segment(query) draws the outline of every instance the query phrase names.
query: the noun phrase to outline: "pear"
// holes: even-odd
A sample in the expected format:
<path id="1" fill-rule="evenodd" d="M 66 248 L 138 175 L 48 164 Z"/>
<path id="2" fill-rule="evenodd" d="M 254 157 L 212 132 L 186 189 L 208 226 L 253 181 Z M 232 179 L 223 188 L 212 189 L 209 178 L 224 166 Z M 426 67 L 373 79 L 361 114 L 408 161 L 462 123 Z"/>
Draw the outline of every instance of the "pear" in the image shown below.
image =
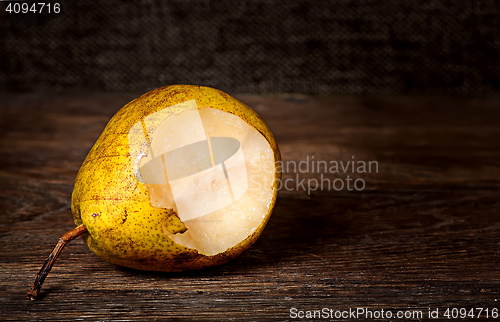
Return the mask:
<path id="1" fill-rule="evenodd" d="M 114 115 L 87 156 L 76 177 L 71 206 L 76 228 L 63 235 L 36 277 L 28 296 L 32 301 L 38 297 L 42 284 L 63 247 L 72 239 L 82 236 L 89 248 L 100 258 L 110 263 L 141 270 L 171 272 L 202 269 L 226 263 L 251 246 L 261 234 L 274 208 L 281 174 L 279 149 L 271 132 L 261 118 L 250 108 L 230 95 L 212 88 L 188 85 L 173 85 L 153 90 L 130 102 Z"/>

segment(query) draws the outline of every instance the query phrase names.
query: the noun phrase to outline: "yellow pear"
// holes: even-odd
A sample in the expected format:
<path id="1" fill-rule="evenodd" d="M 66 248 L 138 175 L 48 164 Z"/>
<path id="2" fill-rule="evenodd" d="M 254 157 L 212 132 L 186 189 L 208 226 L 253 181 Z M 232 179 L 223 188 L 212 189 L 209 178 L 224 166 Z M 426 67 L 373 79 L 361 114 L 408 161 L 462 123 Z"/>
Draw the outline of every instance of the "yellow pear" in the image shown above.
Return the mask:
<path id="1" fill-rule="evenodd" d="M 229 95 L 213 88 L 188 85 L 174 85 L 153 90 L 130 102 L 114 115 L 87 156 L 77 175 L 72 197 L 72 211 L 77 227 L 61 238 L 37 276 L 28 297 L 36 300 L 44 280 L 64 245 L 74 238 L 82 235 L 90 250 L 107 262 L 137 269 L 169 272 L 200 269 L 226 263 L 252 245 L 261 234 L 274 208 L 281 172 L 279 165 L 280 153 L 272 133 L 263 121 L 251 108 Z"/>

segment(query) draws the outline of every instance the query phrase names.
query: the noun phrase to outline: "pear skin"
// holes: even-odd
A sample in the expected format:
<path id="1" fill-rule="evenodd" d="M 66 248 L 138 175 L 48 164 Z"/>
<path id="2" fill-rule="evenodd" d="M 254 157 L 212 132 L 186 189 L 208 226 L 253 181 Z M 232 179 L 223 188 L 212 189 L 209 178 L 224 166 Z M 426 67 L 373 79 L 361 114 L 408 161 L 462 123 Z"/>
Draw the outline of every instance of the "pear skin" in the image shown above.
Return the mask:
<path id="1" fill-rule="evenodd" d="M 223 264 L 237 256 L 252 245 L 261 234 L 269 219 L 276 201 L 281 170 L 276 164 L 281 161 L 279 149 L 271 132 L 264 122 L 251 108 L 229 95 L 213 88 L 189 85 L 174 85 L 153 90 L 128 103 L 113 116 L 85 159 L 77 175 L 72 196 L 71 207 L 76 227 L 70 237 L 60 241 L 62 246 L 54 250 L 39 274 L 28 297 L 36 300 L 42 283 L 60 251 L 68 241 L 81 235 L 90 249 L 100 258 L 110 263 L 141 270 L 171 272 L 201 269 Z M 263 192 L 255 191 L 238 194 L 238 189 L 232 189 L 230 195 L 233 201 L 242 194 L 241 204 L 253 202 L 247 195 L 256 196 L 266 206 L 259 208 L 262 213 L 250 218 L 253 224 L 234 238 L 227 248 L 223 245 L 213 251 L 203 251 L 203 239 L 196 240 L 194 229 L 203 225 L 202 218 L 212 218 L 207 216 L 187 221 L 181 219 L 184 213 L 180 211 L 180 199 L 173 198 L 179 190 L 173 180 L 170 185 L 160 182 L 147 182 L 144 168 L 147 161 L 157 160 L 158 164 L 165 163 L 166 153 L 156 160 L 152 146 L 160 150 L 162 140 L 168 140 L 169 133 L 161 134 L 161 127 L 165 119 L 187 115 L 187 102 L 194 102 L 201 116 L 210 114 L 215 121 L 219 115 L 226 120 L 236 120 L 231 129 L 244 133 L 240 137 L 252 137 L 250 148 L 260 144 L 262 152 L 242 149 L 246 159 L 251 152 L 256 155 L 251 161 L 245 160 L 248 172 L 250 163 L 254 164 L 260 155 L 273 164 L 270 176 L 265 177 L 266 183 L 259 186 Z M 224 233 L 223 223 L 213 219 L 206 224 Z M 226 162 L 223 168 L 227 180 L 232 179 L 230 163 Z M 181 132 L 172 133 L 174 144 L 185 139 Z M 223 207 L 225 219 L 231 209 L 248 209 L 244 206 Z M 166 181 L 173 176 L 165 170 Z M 216 165 L 217 161 L 212 155 L 211 165 Z M 231 230 L 238 230 L 237 220 Z M 175 128 L 177 122 L 171 122 L 171 127 Z M 203 210 L 201 204 L 195 209 Z"/>

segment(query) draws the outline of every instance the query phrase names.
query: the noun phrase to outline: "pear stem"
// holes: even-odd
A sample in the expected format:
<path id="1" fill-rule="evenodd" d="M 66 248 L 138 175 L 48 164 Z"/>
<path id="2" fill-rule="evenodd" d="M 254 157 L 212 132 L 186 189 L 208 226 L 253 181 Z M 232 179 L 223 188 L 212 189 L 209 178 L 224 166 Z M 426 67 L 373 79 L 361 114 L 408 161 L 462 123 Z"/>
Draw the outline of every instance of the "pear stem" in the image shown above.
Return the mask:
<path id="1" fill-rule="evenodd" d="M 59 255 L 66 244 L 77 237 L 81 236 L 83 234 L 87 231 L 86 227 L 82 224 L 64 234 L 59 240 L 37 275 L 30 290 L 27 295 L 30 300 L 36 300 L 39 296 L 40 291 L 43 284 L 45 280 L 56 260 Z"/>

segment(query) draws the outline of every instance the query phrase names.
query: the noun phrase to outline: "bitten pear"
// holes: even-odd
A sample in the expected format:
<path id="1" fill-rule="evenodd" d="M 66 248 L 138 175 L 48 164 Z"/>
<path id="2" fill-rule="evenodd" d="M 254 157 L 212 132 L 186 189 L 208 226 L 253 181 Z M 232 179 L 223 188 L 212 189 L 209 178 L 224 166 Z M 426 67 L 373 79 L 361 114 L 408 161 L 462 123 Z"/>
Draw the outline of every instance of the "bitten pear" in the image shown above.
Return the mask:
<path id="1" fill-rule="evenodd" d="M 230 95 L 212 88 L 188 85 L 173 85 L 153 90 L 130 102 L 114 115 L 84 161 L 76 177 L 71 206 L 76 227 L 61 238 L 37 276 L 28 297 L 37 299 L 42 284 L 59 253 L 70 240 L 81 235 L 90 249 L 100 258 L 111 263 L 137 269 L 169 272 L 201 269 L 226 263 L 252 245 L 261 234 L 274 208 L 281 176 L 279 149 L 271 132 L 261 118 L 250 108 Z"/>

